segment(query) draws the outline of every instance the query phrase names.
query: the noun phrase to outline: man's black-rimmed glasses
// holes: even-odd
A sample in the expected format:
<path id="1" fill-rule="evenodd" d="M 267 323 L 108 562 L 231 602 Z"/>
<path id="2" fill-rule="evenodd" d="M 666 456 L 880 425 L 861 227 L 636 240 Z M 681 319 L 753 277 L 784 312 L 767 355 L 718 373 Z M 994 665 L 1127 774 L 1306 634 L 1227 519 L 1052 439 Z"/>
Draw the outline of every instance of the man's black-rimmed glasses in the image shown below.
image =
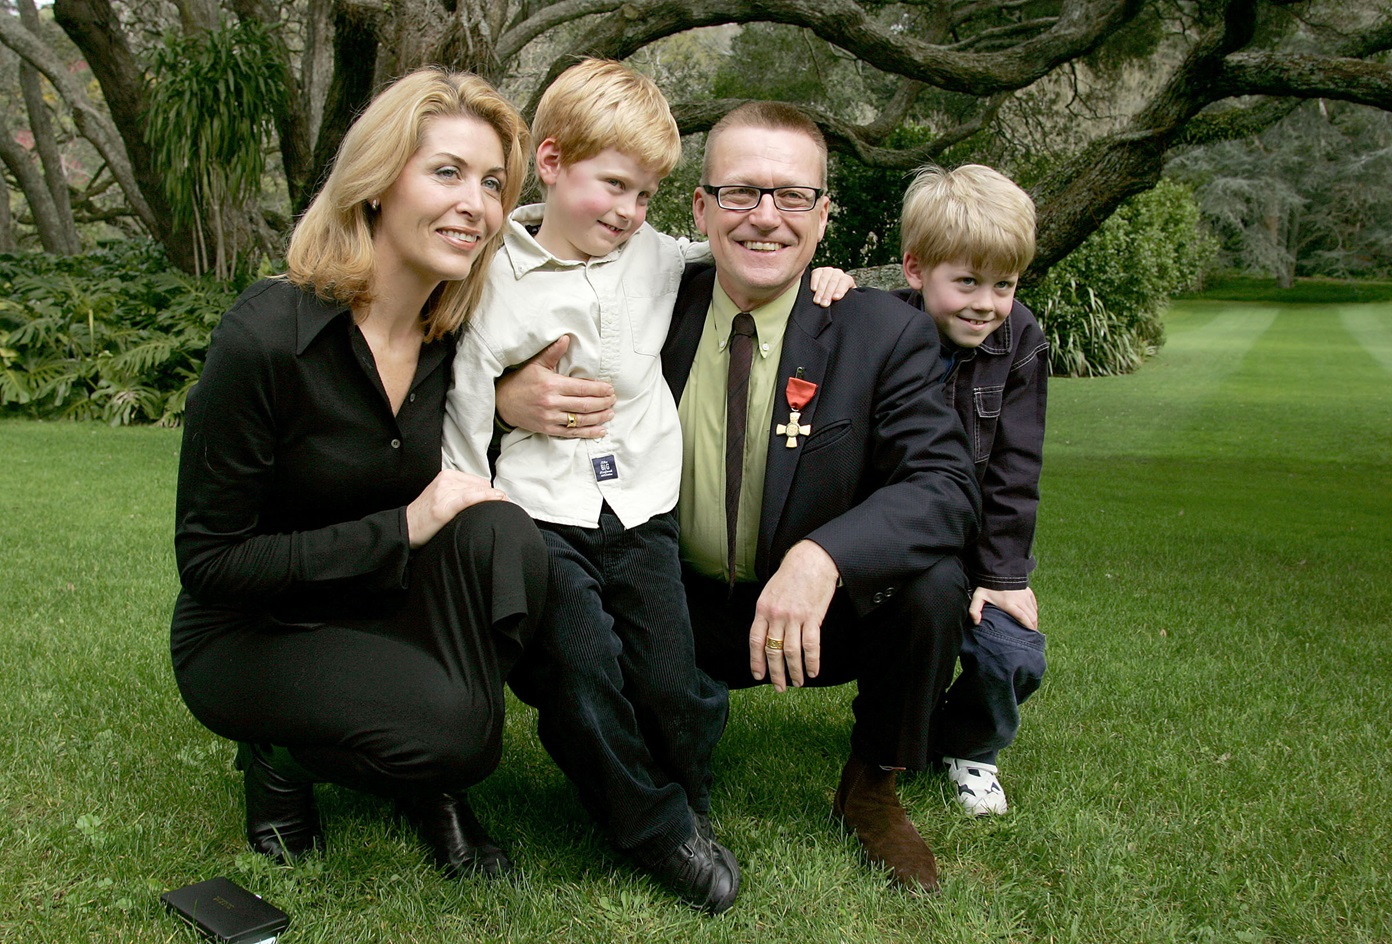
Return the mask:
<path id="1" fill-rule="evenodd" d="M 724 185 L 714 186 L 702 184 L 702 189 L 715 197 L 718 206 L 725 210 L 738 211 L 749 211 L 758 206 L 765 194 L 771 195 L 776 209 L 788 212 L 804 212 L 812 210 L 823 193 L 823 189 L 808 187 L 786 187 L 764 188 L 742 185 Z"/>

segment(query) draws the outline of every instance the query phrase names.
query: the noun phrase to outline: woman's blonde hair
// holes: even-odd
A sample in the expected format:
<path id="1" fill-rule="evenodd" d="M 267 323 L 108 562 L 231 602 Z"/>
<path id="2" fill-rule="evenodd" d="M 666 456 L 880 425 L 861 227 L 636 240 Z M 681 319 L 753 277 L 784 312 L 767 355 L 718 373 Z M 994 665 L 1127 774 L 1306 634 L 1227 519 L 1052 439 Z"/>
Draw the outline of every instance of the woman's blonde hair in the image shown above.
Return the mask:
<path id="1" fill-rule="evenodd" d="M 288 280 L 325 298 L 356 308 L 371 302 L 375 264 L 373 233 L 376 215 L 368 203 L 390 188 L 422 142 L 427 122 L 438 117 L 472 116 L 494 128 L 504 151 L 504 179 L 501 200 L 505 216 L 515 207 L 526 176 L 530 146 L 528 131 L 518 111 L 488 83 L 475 75 L 428 68 L 405 75 L 380 92 L 346 133 L 325 183 L 295 228 L 287 252 Z M 502 227 L 489 238 L 464 280 L 442 282 L 421 312 L 428 342 L 460 328 L 480 301 L 491 261 L 502 239 Z"/>

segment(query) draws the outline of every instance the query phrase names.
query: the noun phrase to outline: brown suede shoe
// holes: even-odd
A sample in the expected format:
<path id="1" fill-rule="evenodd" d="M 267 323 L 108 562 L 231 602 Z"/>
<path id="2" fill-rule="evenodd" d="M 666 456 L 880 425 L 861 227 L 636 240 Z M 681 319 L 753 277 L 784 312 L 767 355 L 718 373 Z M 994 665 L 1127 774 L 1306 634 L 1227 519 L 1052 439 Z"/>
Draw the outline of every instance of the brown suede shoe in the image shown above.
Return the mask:
<path id="1" fill-rule="evenodd" d="M 936 894 L 939 890 L 936 861 L 934 855 L 908 818 L 897 797 L 895 771 L 868 764 L 852 753 L 844 769 L 834 802 L 833 812 L 857 838 L 870 862 L 890 869 L 894 880 L 909 888 Z"/>

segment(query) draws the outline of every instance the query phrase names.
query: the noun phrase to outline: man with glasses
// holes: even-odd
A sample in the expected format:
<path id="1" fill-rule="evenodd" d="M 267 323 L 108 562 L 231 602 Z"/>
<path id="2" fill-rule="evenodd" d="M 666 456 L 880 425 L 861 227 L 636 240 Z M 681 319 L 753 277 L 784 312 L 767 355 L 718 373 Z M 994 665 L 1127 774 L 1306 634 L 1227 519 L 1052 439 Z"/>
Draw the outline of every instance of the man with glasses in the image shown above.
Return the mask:
<path id="1" fill-rule="evenodd" d="M 741 106 L 717 123 L 708 135 L 701 186 L 692 197 L 697 227 L 709 238 L 716 268 L 687 272 L 662 354 L 664 373 L 678 403 L 684 443 L 679 513 L 685 585 L 701 668 L 736 688 L 770 681 L 776 689 L 858 682 L 850 751 L 833 806 L 870 858 L 911 889 L 937 889 L 937 862 L 897 801 L 896 770 L 927 767 L 932 711 L 953 672 L 969 590 L 958 555 L 976 529 L 979 495 L 960 424 L 944 402 L 937 333 L 930 319 L 885 293 L 858 289 L 825 310 L 811 303 L 807 272 L 828 221 L 825 141 L 814 123 L 792 106 L 761 101 Z M 565 435 L 595 436 L 595 420 L 564 431 L 551 413 L 605 414 L 604 386 L 546 374 L 538 364 L 499 387 L 499 411 L 508 423 Z"/>

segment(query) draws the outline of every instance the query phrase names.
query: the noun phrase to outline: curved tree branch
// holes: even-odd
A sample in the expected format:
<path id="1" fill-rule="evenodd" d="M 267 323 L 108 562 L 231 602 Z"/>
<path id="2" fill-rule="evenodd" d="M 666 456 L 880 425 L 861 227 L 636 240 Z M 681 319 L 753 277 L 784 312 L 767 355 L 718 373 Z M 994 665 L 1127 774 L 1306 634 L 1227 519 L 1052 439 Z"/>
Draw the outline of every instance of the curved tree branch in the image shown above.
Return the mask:
<path id="1" fill-rule="evenodd" d="M 909 148 L 888 148 L 877 146 L 884 136 L 878 134 L 876 125 L 857 126 L 843 121 L 821 109 L 803 106 L 803 110 L 816 122 L 825 135 L 829 150 L 850 155 L 866 165 L 896 170 L 911 170 L 939 156 L 945 151 L 978 133 L 990 123 L 1010 95 L 1003 93 L 987 101 L 973 118 L 941 133 L 929 142 Z M 672 104 L 672 111 L 683 134 L 706 132 L 725 114 L 748 100 L 744 99 L 718 99 L 699 102 L 681 102 Z"/>
<path id="2" fill-rule="evenodd" d="M 87 96 L 85 91 L 68 71 L 66 66 L 48 46 L 11 16 L 0 16 L 0 40 L 46 77 L 71 111 L 78 130 L 96 149 L 111 169 L 132 209 L 150 232 L 159 235 L 160 227 L 143 190 L 116 125 Z M 60 0 L 55 6 L 55 13 L 67 5 Z M 143 77 L 138 77 L 139 87 L 143 89 Z M 115 106 L 108 100 L 108 107 L 114 112 Z"/>
<path id="3" fill-rule="evenodd" d="M 62 226 L 56 206 L 45 182 L 28 151 L 16 141 L 4 119 L 0 115 L 0 160 L 15 179 L 25 197 L 33 218 L 33 223 L 44 251 L 55 254 L 69 254 L 62 235 Z"/>
<path id="4" fill-rule="evenodd" d="M 1063 9 L 1049 29 L 1007 49 L 992 52 L 962 51 L 928 42 L 879 23 L 864 6 L 851 0 L 703 0 L 697 4 L 680 0 L 631 0 L 620 15 L 605 18 L 568 50 L 545 75 L 532 96 L 526 113 L 533 112 L 541 91 L 578 55 L 623 59 L 663 36 L 702 26 L 763 21 L 800 26 L 884 71 L 950 91 L 981 95 L 1020 89 L 1044 76 L 1059 65 L 1094 50 L 1107 36 L 1137 15 L 1143 5 L 1141 0 L 1064 0 Z"/>
<path id="5" fill-rule="evenodd" d="M 548 31 L 587 16 L 614 12 L 625 6 L 625 0 L 561 0 L 546 4 L 520 21 L 510 24 L 498 38 L 495 49 L 497 57 L 503 61 L 509 61 L 518 55 L 524 47 Z"/>
<path id="6" fill-rule="evenodd" d="M 1045 17 L 1009 25 L 987 29 L 968 38 L 946 47 L 953 50 L 979 49 L 984 46 L 993 46 L 1020 36 L 1041 33 L 1057 22 L 1057 17 Z"/>
<path id="7" fill-rule="evenodd" d="M 64 254 L 77 254 L 81 247 L 71 208 L 69 186 L 37 70 L 27 63 L 21 63 L 19 71 L 20 83 L 36 150 L 39 154 L 46 184 L 57 216 L 59 251 Z M 20 0 L 18 7 L 21 24 L 37 35 L 42 26 L 34 0 Z"/>
<path id="8" fill-rule="evenodd" d="M 1266 130 L 1290 114 L 1303 100 L 1292 98 L 1263 98 L 1251 104 L 1218 109 L 1211 108 L 1195 116 L 1174 140 L 1174 146 L 1198 146 L 1250 136 Z"/>
<path id="9" fill-rule="evenodd" d="M 1224 58 L 1251 41 L 1256 20 L 1255 0 L 1226 0 L 1220 24 L 1202 36 L 1165 85 L 1122 131 L 1098 139 L 1041 182 L 1032 193 L 1039 208 L 1036 258 L 1028 273 L 1030 282 L 1042 277 L 1052 265 L 1068 254 L 1116 210 L 1122 201 L 1155 185 L 1163 168 L 1165 154 L 1197 112 L 1223 95 L 1216 78 L 1222 74 Z"/>
<path id="10" fill-rule="evenodd" d="M 1226 97 L 1257 94 L 1282 96 L 1321 97 L 1358 103 L 1385 110 L 1392 110 L 1392 68 L 1385 64 L 1358 59 L 1284 54 L 1265 52 L 1249 52 L 1230 55 L 1224 63 L 1222 72 L 1214 87 Z"/>
<path id="11" fill-rule="evenodd" d="M 873 144 L 879 144 L 907 118 L 909 112 L 926 86 L 922 83 L 912 80 L 901 80 L 891 100 L 874 120 L 862 127 L 863 140 Z"/>

